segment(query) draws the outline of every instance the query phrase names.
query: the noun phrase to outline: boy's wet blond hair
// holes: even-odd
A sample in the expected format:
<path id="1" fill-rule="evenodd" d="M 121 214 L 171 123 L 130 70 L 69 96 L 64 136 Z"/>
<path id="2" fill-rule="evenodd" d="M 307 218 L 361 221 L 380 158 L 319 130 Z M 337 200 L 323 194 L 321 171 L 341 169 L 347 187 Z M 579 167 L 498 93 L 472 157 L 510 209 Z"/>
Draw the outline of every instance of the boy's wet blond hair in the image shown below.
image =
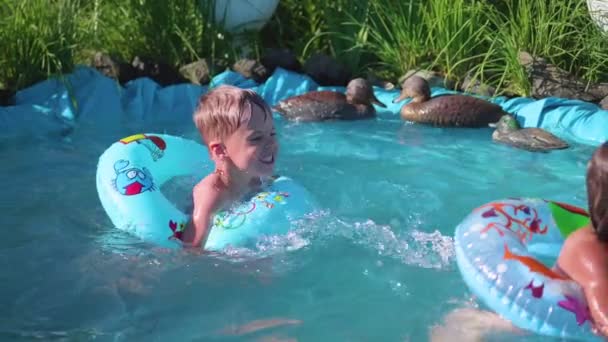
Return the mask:
<path id="1" fill-rule="evenodd" d="M 226 85 L 222 85 L 201 96 L 197 107 L 193 116 L 194 122 L 202 137 L 203 140 L 207 145 L 210 140 L 215 139 L 224 140 L 233 133 L 243 124 L 248 123 L 252 115 L 253 105 L 259 106 L 268 116 L 272 117 L 271 111 L 267 103 L 254 91 Z"/>

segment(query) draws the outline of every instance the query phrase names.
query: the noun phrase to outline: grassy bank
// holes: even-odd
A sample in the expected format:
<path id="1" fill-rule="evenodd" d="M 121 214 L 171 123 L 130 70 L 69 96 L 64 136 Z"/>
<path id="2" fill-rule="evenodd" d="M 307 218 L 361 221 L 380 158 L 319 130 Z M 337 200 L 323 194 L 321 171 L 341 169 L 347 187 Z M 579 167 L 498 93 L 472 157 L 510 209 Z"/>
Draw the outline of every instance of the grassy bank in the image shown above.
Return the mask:
<path id="1" fill-rule="evenodd" d="M 0 51 L 0 83 L 8 88 L 21 89 L 55 74 L 70 72 L 76 64 L 87 64 L 95 51 L 102 51 L 129 62 L 137 55 L 149 57 L 176 66 L 186 64 L 202 57 L 213 59 L 232 54 L 229 36 L 209 20 L 210 6 L 206 1 L 201 7 L 196 0 L 57 0 L 0 0 L 0 39 L 5 45 Z"/>
<path id="2" fill-rule="evenodd" d="M 371 71 L 394 82 L 408 70 L 419 68 L 439 71 L 458 83 L 468 74 L 501 90 L 523 95 L 529 95 L 530 85 L 516 57 L 521 49 L 539 56 L 591 82 L 608 81 L 608 41 L 592 22 L 584 0 L 424 0 L 365 0 L 354 2 L 346 0 L 281 0 L 275 15 L 264 29 L 249 39 L 255 59 L 267 47 L 286 47 L 292 49 L 302 61 L 313 53 L 320 51 L 330 54 L 359 74 Z M 211 1 L 185 0 L 96 0 L 92 1 L 78 0 L 0 0 L 0 40 L 4 45 L 0 52 L 0 87 L 20 89 L 53 75 L 70 72 L 75 64 L 88 62 L 93 51 L 105 51 L 130 62 L 135 55 L 146 56 L 177 66 L 186 64 L 199 58 L 235 60 L 238 56 L 231 43 L 232 38 L 211 20 Z"/>

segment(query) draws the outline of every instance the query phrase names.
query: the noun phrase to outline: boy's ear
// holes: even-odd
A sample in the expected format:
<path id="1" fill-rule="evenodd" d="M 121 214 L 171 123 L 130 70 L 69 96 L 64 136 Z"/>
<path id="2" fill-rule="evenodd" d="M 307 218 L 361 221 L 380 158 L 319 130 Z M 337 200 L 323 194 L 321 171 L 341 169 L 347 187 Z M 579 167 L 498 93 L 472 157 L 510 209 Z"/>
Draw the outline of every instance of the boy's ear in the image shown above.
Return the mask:
<path id="1" fill-rule="evenodd" d="M 211 153 L 211 157 L 214 159 L 222 159 L 226 157 L 226 149 L 224 145 L 222 143 L 218 142 L 213 142 L 209 144 L 209 149 Z"/>

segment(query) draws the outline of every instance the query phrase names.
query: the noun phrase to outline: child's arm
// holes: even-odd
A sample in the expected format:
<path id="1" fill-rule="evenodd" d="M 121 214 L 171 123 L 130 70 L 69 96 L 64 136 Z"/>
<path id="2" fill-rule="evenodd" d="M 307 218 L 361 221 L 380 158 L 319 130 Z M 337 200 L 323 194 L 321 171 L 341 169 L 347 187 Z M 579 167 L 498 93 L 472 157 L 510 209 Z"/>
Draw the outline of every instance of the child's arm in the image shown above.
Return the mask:
<path id="1" fill-rule="evenodd" d="M 608 337 L 608 281 L 602 280 L 603 281 L 592 282 L 583 285 L 585 296 L 588 302 L 590 312 L 594 322 L 594 326 L 598 333 L 605 337 Z"/>
<path id="2" fill-rule="evenodd" d="M 220 201 L 220 192 L 205 185 L 207 184 L 201 184 L 196 186 L 193 192 L 193 197 L 194 207 L 191 221 L 183 234 L 182 241 L 186 247 L 199 247 L 205 244 L 208 235 L 211 218 L 211 216 L 217 207 Z"/>
<path id="3" fill-rule="evenodd" d="M 602 335 L 608 337 L 608 295 L 608 269 L 606 269 L 606 261 L 601 259 L 605 256 L 605 251 L 601 250 L 606 247 L 596 243 L 591 244 L 587 242 L 588 237 L 582 234 L 580 234 L 566 240 L 558 259 L 558 264 L 562 270 L 566 272 L 568 276 L 582 287 L 590 310 L 595 329 Z M 595 239 L 595 235 L 591 238 Z"/>

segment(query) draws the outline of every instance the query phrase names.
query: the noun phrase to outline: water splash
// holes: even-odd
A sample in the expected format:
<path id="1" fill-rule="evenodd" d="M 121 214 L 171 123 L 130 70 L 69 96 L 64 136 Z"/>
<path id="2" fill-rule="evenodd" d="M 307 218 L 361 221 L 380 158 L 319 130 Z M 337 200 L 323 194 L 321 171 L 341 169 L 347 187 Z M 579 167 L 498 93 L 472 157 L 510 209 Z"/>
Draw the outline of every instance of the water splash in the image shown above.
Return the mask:
<path id="1" fill-rule="evenodd" d="M 318 212 L 312 220 L 306 222 L 300 222 L 301 227 L 293 232 L 289 237 L 275 237 L 273 246 L 281 245 L 277 241 L 289 242 L 293 246 L 298 241 L 307 241 L 301 247 L 308 245 L 313 245 L 337 238 L 344 238 L 356 245 L 373 250 L 380 256 L 396 259 L 407 265 L 429 268 L 443 269 L 450 265 L 455 255 L 454 246 L 452 237 L 445 236 L 436 230 L 430 233 L 413 229 L 405 232 L 405 238 L 398 235 L 391 226 L 378 224 L 371 220 L 360 222 L 356 221 L 352 222 L 332 216 L 328 211 Z"/>

